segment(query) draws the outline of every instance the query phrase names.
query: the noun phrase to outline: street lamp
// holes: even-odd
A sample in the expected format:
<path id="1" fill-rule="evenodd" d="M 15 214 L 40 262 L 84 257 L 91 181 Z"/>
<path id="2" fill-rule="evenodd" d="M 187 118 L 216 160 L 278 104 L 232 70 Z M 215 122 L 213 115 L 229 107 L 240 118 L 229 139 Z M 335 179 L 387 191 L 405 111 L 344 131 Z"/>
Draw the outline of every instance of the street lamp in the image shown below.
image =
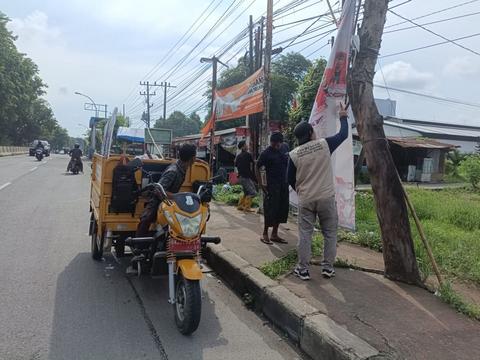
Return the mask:
<path id="1" fill-rule="evenodd" d="M 95 137 L 96 131 L 96 125 L 94 120 L 92 123 L 91 141 L 90 158 L 90 159 L 93 158 L 93 154 L 95 153 L 96 145 L 96 135 Z M 94 106 L 95 110 L 95 118 L 98 118 L 98 109 L 96 104 L 92 98 L 85 94 L 76 91 L 75 94 L 78 95 L 85 97 L 91 101 Z"/>

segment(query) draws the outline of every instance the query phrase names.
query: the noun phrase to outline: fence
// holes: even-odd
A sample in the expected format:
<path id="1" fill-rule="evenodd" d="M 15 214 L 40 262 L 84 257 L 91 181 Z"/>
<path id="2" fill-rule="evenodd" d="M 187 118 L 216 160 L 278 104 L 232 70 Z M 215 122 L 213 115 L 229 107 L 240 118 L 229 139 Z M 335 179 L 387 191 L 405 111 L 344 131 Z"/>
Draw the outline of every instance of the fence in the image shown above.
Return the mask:
<path id="1" fill-rule="evenodd" d="M 0 156 L 19 155 L 23 154 L 27 154 L 29 152 L 29 148 L 27 147 L 7 146 L 0 146 Z"/>

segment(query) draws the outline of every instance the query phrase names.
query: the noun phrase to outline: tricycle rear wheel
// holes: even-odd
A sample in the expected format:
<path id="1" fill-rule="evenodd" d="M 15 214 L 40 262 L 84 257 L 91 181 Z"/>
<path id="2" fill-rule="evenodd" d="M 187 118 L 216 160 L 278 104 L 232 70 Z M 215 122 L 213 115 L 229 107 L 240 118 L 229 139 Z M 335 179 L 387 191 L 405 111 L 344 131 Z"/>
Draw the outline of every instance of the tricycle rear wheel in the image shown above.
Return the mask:
<path id="1" fill-rule="evenodd" d="M 177 280 L 176 289 L 176 299 L 174 307 L 176 324 L 179 331 L 184 335 L 188 335 L 194 332 L 199 326 L 201 315 L 201 292 L 199 280 L 190 280 L 186 279 L 181 275 L 179 275 Z"/>
<path id="2" fill-rule="evenodd" d="M 92 228 L 91 233 L 91 254 L 93 259 L 99 261 L 102 259 L 103 251 L 103 239 L 100 237 L 99 239 L 98 231 L 98 227 L 94 219 L 93 219 L 93 223 L 91 224 Z M 93 215 L 92 213 L 92 219 Z"/>

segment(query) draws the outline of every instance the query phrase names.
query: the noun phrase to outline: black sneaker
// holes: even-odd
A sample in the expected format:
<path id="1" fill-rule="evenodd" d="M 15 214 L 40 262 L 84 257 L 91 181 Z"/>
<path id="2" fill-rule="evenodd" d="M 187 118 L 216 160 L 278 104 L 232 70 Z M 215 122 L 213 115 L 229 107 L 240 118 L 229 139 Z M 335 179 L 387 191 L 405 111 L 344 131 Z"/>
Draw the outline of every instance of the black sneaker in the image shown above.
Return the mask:
<path id="1" fill-rule="evenodd" d="M 295 276 L 299 277 L 302 280 L 310 280 L 310 278 L 309 271 L 305 269 L 306 270 L 300 270 L 297 268 L 295 268 L 294 272 L 293 272 Z"/>
<path id="2" fill-rule="evenodd" d="M 331 278 L 335 276 L 335 270 L 333 269 L 329 269 L 325 268 L 323 269 L 322 270 L 322 275 L 326 278 Z"/>

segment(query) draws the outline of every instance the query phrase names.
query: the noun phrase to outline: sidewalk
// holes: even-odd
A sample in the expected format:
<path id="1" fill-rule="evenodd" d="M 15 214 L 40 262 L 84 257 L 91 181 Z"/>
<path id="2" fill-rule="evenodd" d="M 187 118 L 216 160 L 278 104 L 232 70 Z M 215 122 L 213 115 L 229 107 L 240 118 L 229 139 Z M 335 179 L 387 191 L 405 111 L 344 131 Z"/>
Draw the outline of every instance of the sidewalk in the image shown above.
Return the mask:
<path id="1" fill-rule="evenodd" d="M 426 290 L 387 280 L 382 275 L 349 269 L 338 268 L 336 277 L 330 281 L 322 278 L 319 266 L 311 266 L 312 280 L 304 282 L 289 274 L 279 280 L 280 284 L 301 298 L 322 314 L 326 315 L 335 322 L 378 350 L 381 354 L 390 358 L 427 359 L 480 359 L 480 322 L 468 318 L 458 313 Z M 261 216 L 254 214 L 244 214 L 229 206 L 216 204 L 212 204 L 212 213 L 207 233 L 221 236 L 223 246 L 256 267 L 284 256 L 290 250 L 295 248 L 297 240 L 296 225 L 290 223 L 280 226 L 280 235 L 290 242 L 286 245 L 277 244 L 269 246 L 259 241 L 263 227 Z M 341 242 L 338 248 L 338 257 L 358 266 L 375 270 L 383 270 L 383 260 L 380 253 Z"/>

